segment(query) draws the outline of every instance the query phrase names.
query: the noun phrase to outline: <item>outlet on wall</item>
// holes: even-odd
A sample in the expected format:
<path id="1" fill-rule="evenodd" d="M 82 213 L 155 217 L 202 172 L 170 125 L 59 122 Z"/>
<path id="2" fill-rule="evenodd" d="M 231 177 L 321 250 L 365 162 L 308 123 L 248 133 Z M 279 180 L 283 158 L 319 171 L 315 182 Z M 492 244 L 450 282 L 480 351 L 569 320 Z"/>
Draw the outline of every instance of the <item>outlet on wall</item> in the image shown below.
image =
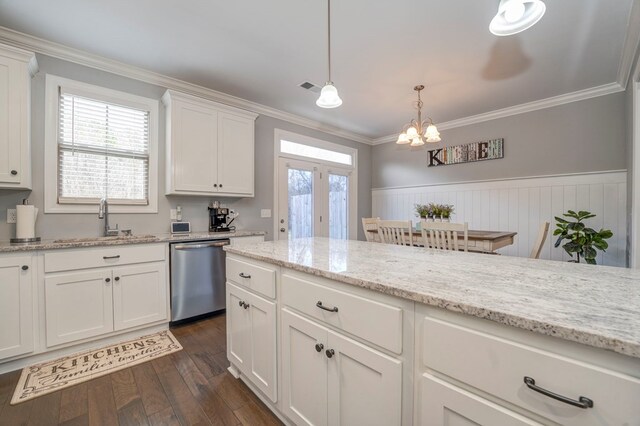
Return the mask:
<path id="1" fill-rule="evenodd" d="M 170 209 L 170 219 L 172 220 L 176 220 L 177 218 L 177 209 Z"/>
<path id="2" fill-rule="evenodd" d="M 261 209 L 261 218 L 270 218 L 271 216 L 271 209 Z"/>
<path id="3" fill-rule="evenodd" d="M 17 210 L 15 209 L 7 209 L 7 223 L 16 223 L 17 221 Z"/>

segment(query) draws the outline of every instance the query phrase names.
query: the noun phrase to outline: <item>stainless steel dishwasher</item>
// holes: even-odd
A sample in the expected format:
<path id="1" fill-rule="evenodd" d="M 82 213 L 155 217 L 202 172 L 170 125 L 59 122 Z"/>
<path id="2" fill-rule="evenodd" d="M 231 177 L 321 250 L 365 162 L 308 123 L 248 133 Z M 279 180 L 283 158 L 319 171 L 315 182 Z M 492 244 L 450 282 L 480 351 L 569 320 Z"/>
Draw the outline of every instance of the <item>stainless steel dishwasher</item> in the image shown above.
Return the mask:
<path id="1" fill-rule="evenodd" d="M 171 271 L 171 318 L 172 322 L 178 321 L 225 309 L 225 281 L 226 277 L 225 254 L 223 247 L 230 244 L 230 239 L 179 243 L 171 243 L 170 265 Z"/>

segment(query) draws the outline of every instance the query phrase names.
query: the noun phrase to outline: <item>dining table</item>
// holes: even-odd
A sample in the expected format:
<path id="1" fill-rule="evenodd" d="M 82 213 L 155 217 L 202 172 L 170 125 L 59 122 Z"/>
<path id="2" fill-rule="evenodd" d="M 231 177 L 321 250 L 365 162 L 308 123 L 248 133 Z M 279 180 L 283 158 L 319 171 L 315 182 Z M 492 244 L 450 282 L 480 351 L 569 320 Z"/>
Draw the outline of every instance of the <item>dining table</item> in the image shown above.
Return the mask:
<path id="1" fill-rule="evenodd" d="M 468 230 L 468 251 L 473 252 L 496 254 L 498 249 L 514 244 L 514 239 L 518 232 L 500 231 L 476 230 Z M 414 245 L 422 246 L 422 235 L 420 230 L 414 229 L 412 230 Z M 377 230 L 370 230 L 366 231 L 377 234 Z M 459 234 L 457 239 L 462 240 L 464 236 Z"/>

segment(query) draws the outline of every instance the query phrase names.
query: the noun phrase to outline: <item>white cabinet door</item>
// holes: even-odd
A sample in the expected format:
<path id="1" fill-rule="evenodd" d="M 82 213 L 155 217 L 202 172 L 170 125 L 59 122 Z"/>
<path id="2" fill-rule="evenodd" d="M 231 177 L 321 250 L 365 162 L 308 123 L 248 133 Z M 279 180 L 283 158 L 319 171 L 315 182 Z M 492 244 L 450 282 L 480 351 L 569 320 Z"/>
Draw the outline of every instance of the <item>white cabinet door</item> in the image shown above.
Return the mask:
<path id="1" fill-rule="evenodd" d="M 276 357 L 276 304 L 251 293 L 249 312 L 251 329 L 250 361 L 250 368 L 247 374 L 252 382 L 266 395 L 274 402 L 277 402 Z"/>
<path id="2" fill-rule="evenodd" d="M 0 359 L 16 356 L 33 351 L 34 346 L 33 329 L 33 285 L 31 269 L 31 256 L 15 257 L 0 258 Z"/>
<path id="3" fill-rule="evenodd" d="M 52 346 L 107 333 L 113 331 L 112 284 L 112 277 L 111 270 L 104 269 L 90 272 L 76 272 L 52 275 L 45 278 L 46 324 L 47 346 Z"/>
<path id="4" fill-rule="evenodd" d="M 298 425 L 312 425 L 319 426 L 328 424 L 327 397 L 327 363 L 328 359 L 325 352 L 327 348 L 327 329 L 283 308 L 282 313 L 282 381 L 283 412 Z M 359 393 L 365 389 L 358 389 Z"/>
<path id="5" fill-rule="evenodd" d="M 402 398 L 402 362 L 334 332 L 329 330 L 328 346 L 333 355 L 328 361 L 328 402 L 329 424 L 334 425 L 353 425 L 358 424 L 372 426 L 377 425 L 388 426 L 401 424 Z"/>
<path id="6" fill-rule="evenodd" d="M 418 405 L 418 414 L 420 418 L 416 424 L 421 425 L 466 426 L 476 426 L 480 425 L 495 426 L 510 426 L 541 425 L 535 422 L 496 404 L 446 382 L 428 374 L 423 374 L 420 380 L 420 391 Z"/>
<path id="7" fill-rule="evenodd" d="M 215 193 L 217 189 L 218 172 L 217 168 L 218 162 L 217 140 L 218 136 L 218 114 L 215 110 L 194 104 L 175 101 L 173 107 L 171 121 L 171 155 L 167 161 L 172 158 L 171 166 L 174 179 L 174 190 L 178 192 L 186 192 Z M 168 192 L 172 192 L 169 188 Z"/>
<path id="8" fill-rule="evenodd" d="M 0 187 L 4 186 L 9 188 L 30 187 L 30 169 L 25 162 L 28 158 L 29 150 L 28 129 L 29 81 L 25 63 L 12 58 L 2 56 L 4 52 L 0 51 Z"/>
<path id="9" fill-rule="evenodd" d="M 247 292 L 232 284 L 227 282 L 226 302 L 227 340 L 227 356 L 229 361 L 247 376 L 250 372 L 251 338 L 251 319 L 248 306 L 251 302 L 251 295 Z"/>
<path id="10" fill-rule="evenodd" d="M 219 112 L 218 133 L 218 192 L 225 193 L 254 196 L 254 120 L 227 113 Z"/>
<path id="11" fill-rule="evenodd" d="M 113 296 L 114 330 L 121 330 L 167 319 L 167 284 L 165 266 L 164 262 L 157 262 L 147 264 L 116 268 L 113 269 Z"/>

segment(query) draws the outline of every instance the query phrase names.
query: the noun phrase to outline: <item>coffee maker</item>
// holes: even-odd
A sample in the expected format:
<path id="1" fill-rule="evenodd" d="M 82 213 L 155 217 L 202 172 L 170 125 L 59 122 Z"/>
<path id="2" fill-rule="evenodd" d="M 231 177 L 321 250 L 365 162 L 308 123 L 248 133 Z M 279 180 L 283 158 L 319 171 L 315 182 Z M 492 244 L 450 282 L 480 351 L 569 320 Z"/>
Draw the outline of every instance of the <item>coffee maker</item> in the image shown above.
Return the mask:
<path id="1" fill-rule="evenodd" d="M 229 209 L 220 207 L 217 201 L 208 206 L 209 214 L 209 232 L 230 232 L 231 230 L 227 222 L 229 215 Z"/>

